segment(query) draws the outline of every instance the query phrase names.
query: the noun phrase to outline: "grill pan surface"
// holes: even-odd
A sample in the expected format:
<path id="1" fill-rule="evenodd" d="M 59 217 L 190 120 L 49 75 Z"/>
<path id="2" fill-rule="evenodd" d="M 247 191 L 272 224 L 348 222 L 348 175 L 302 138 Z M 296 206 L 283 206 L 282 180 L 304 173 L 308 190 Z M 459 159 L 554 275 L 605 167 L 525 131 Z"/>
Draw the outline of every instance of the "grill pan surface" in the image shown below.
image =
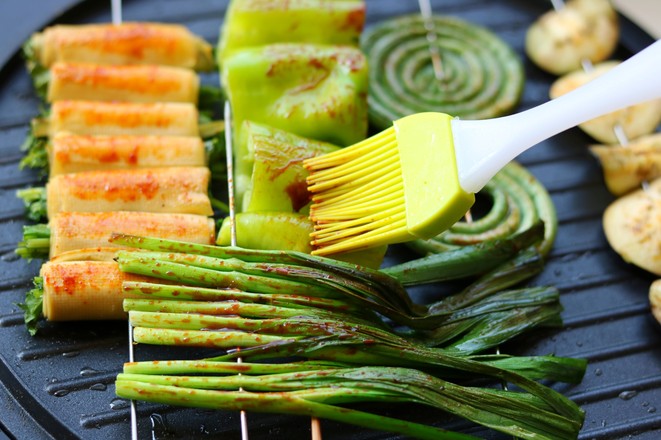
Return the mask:
<path id="1" fill-rule="evenodd" d="M 18 304 L 40 268 L 38 260 L 28 264 L 13 256 L 24 223 L 22 204 L 14 195 L 16 190 L 39 182 L 37 174 L 18 170 L 19 150 L 31 117 L 36 115 L 39 105 L 17 50 L 30 33 L 48 24 L 102 22 L 110 20 L 109 2 L 58 0 L 37 3 L 15 0 L 5 0 L 2 7 L 0 53 L 0 276 L 0 439 L 113 439 L 130 437 L 128 402 L 114 398 L 114 378 L 128 358 L 127 323 L 71 323 L 46 326 L 38 337 L 32 338 L 25 332 Z M 549 354 L 588 358 L 589 364 L 585 380 L 578 386 L 558 385 L 558 389 L 579 403 L 587 413 L 580 439 L 661 439 L 661 333 L 659 325 L 650 317 L 647 290 L 654 277 L 623 262 L 607 245 L 601 225 L 601 213 L 613 199 L 604 187 L 599 166 L 586 147 L 592 140 L 574 128 L 526 152 L 518 160 L 549 189 L 558 211 L 560 226 L 557 240 L 546 268 L 531 284 L 558 286 L 562 293 L 564 329 L 540 332 L 520 338 L 501 349 L 513 354 Z M 432 0 L 434 12 L 453 15 L 488 27 L 515 48 L 524 62 L 527 78 L 520 110 L 545 102 L 553 76 L 541 72 L 523 55 L 523 37 L 528 26 L 552 5 L 548 1 L 510 0 Z M 138 404 L 140 438 L 240 438 L 239 413 L 173 408 L 148 404 Z M 124 20 L 178 22 L 215 44 L 228 1 L 210 0 L 125 0 Z M 309 422 L 300 417 L 248 414 L 251 438 L 310 438 Z M 494 439 L 506 437 L 427 408 L 409 408 L 406 418 Z M 368 0 L 368 25 L 390 16 L 417 12 L 417 1 Z M 624 59 L 652 42 L 651 38 L 622 16 L 622 43 L 614 58 Z M 322 420 L 322 431 L 325 439 L 395 438 L 386 434 Z M 137 360 L 178 356 L 161 348 L 137 346 Z M 376 406 L 381 413 L 401 416 L 402 406 Z M 208 75 L 202 81 L 217 84 L 217 75 Z M 401 259 L 402 250 L 395 250 L 390 258 Z M 421 289 L 420 295 L 433 294 L 433 290 Z"/>

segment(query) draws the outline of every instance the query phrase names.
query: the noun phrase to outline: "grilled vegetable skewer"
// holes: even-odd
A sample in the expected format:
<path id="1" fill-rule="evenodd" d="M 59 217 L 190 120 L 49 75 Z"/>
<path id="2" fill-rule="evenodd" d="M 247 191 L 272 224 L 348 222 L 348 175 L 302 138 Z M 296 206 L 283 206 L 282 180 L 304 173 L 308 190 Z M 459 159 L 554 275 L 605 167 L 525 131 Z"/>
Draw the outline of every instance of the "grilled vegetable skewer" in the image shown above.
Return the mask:
<path id="1" fill-rule="evenodd" d="M 18 196 L 23 198 L 27 210 L 35 221 L 53 217 L 60 212 L 99 212 L 122 211 L 194 214 L 208 216 L 214 214 L 208 192 L 210 173 L 207 167 L 168 167 L 166 168 L 149 168 L 133 170 L 92 171 L 59 175 L 50 179 L 44 191 L 38 188 L 32 188 L 18 192 Z"/>
<path id="2" fill-rule="evenodd" d="M 59 175 L 86 171 L 162 167 L 187 166 L 202 167 L 207 165 L 205 147 L 203 142 L 199 137 L 191 136 L 156 136 L 150 135 L 86 136 L 60 132 L 50 139 L 46 148 L 49 158 L 49 176 L 53 177 Z"/>
<path id="3" fill-rule="evenodd" d="M 16 252 L 24 258 L 53 258 L 68 251 L 113 245 L 108 243 L 108 239 L 113 232 L 123 232 L 133 234 L 144 234 L 155 237 L 175 239 L 194 243 L 213 244 L 215 240 L 215 225 L 212 218 L 199 215 L 189 214 L 113 211 L 109 212 L 62 212 L 52 217 L 47 225 L 42 224 L 25 226 L 23 239 L 19 244 Z"/>
<path id="4" fill-rule="evenodd" d="M 212 70 L 215 65 L 210 44 L 190 32 L 186 27 L 172 24 L 125 22 L 120 25 L 110 24 L 61 25 L 48 27 L 44 31 L 33 34 L 24 47 L 24 53 L 31 67 L 50 68 L 55 62 L 81 62 L 116 65 L 138 64 L 174 66 L 205 71 Z"/>
<path id="5" fill-rule="evenodd" d="M 27 154 L 20 163 L 20 167 L 43 168 L 47 166 L 47 152 L 49 141 L 61 134 L 84 136 L 126 136 L 185 137 L 210 138 L 224 130 L 224 121 L 199 122 L 199 112 L 192 103 L 141 103 L 86 101 L 58 101 L 52 105 L 48 116 L 32 119 L 31 130 L 21 148 Z"/>
<path id="6" fill-rule="evenodd" d="M 36 334 L 39 320 L 43 317 L 51 321 L 113 320 L 126 319 L 127 314 L 123 311 L 122 302 L 126 296 L 121 288 L 124 281 L 145 281 L 149 278 L 128 274 L 120 271 L 116 263 L 112 261 L 81 261 L 47 262 L 42 265 L 39 276 L 34 279 L 35 286 L 26 296 L 26 300 L 22 307 L 25 312 L 25 321 L 28 330 L 32 335 Z"/>
<path id="7" fill-rule="evenodd" d="M 83 63 L 69 63 L 57 62 L 51 66 L 49 72 L 48 91 L 46 97 L 47 102 L 52 103 L 65 100 L 147 102 L 182 102 L 197 105 L 200 88 L 198 75 L 193 71 L 189 69 L 175 67 L 154 65 L 110 65 Z"/>
<path id="8" fill-rule="evenodd" d="M 367 427 L 396 432 L 417 438 L 454 439 L 473 438 L 464 434 L 454 433 L 423 425 L 373 415 L 369 413 L 335 405 L 361 402 L 413 402 L 438 408 L 504 432 L 518 435 L 535 432 L 541 438 L 568 438 L 575 435 L 575 426 L 565 418 L 518 393 L 473 387 L 464 387 L 410 368 L 374 367 L 357 368 L 335 363 L 306 362 L 283 364 L 260 364 L 242 363 L 240 372 L 234 363 L 203 361 L 128 363 L 116 380 L 118 396 L 170 404 L 205 407 L 313 415 Z M 236 391 L 239 387 L 250 392 L 238 395 Z M 205 377 L 191 374 L 204 373 Z"/>

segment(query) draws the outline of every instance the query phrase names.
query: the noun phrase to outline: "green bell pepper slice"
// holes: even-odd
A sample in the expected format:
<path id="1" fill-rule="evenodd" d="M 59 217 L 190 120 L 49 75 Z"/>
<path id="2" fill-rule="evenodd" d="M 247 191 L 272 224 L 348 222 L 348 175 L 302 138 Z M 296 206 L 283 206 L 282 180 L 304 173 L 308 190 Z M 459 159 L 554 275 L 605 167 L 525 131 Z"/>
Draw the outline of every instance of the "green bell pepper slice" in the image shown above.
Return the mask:
<path id="1" fill-rule="evenodd" d="M 287 42 L 358 46 L 360 37 L 365 21 L 365 2 L 361 0 L 232 0 L 227 9 L 218 44 L 217 56 L 218 64 L 222 66 L 224 58 L 238 49 L 269 44 Z"/>
<path id="2" fill-rule="evenodd" d="M 240 138 L 240 129 L 244 120 L 267 124 L 298 135 L 343 146 L 351 145 L 365 138 L 367 134 L 367 75 L 368 71 L 366 59 L 360 50 L 354 47 L 283 43 L 238 50 L 226 58 L 221 74 L 221 81 L 232 108 L 235 141 Z"/>
<path id="3" fill-rule="evenodd" d="M 283 250 L 291 250 L 310 253 L 312 249 L 310 245 L 309 235 L 313 230 L 313 225 L 310 219 L 306 215 L 288 212 L 243 212 L 235 215 L 235 224 L 238 247 L 250 249 Z M 338 260 L 352 263 L 375 269 L 379 268 L 383 261 L 388 246 L 383 246 L 375 248 L 347 253 L 334 254 L 332 258 Z M 225 218 L 217 235 L 217 244 L 223 246 L 231 245 L 231 235 L 229 218 Z"/>
<path id="4" fill-rule="evenodd" d="M 243 185 L 237 185 L 236 198 L 242 201 L 241 211 L 271 211 L 294 212 L 305 214 L 309 213 L 310 195 L 307 189 L 306 179 L 308 172 L 303 166 L 303 161 L 308 158 L 336 151 L 339 147 L 328 143 L 312 140 L 268 126 L 245 121 L 243 125 L 243 132 L 245 136 L 247 156 L 240 160 L 245 161 L 240 168 L 241 172 L 251 172 L 246 176 L 240 175 L 238 168 L 235 179 L 248 183 L 247 188 Z"/>

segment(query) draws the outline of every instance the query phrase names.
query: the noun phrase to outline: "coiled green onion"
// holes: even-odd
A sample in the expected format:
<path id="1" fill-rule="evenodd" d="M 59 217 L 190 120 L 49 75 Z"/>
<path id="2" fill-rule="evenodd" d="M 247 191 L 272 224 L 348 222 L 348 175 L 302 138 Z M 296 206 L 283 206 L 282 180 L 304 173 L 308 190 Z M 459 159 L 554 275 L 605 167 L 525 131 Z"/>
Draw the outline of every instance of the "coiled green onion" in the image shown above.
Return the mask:
<path id="1" fill-rule="evenodd" d="M 507 237 L 528 228 L 540 219 L 545 225 L 544 240 L 537 246 L 540 253 L 545 256 L 550 251 L 557 232 L 557 218 L 555 208 L 549 194 L 541 183 L 521 165 L 512 162 L 497 174 L 483 189 L 478 195 L 490 199 L 489 210 L 473 222 L 459 221 L 450 229 L 429 240 L 418 240 L 410 243 L 411 247 L 421 253 L 426 254 L 442 252 L 462 246 L 476 244 L 483 241 Z"/>
<path id="2" fill-rule="evenodd" d="M 415 113 L 432 111 L 445 113 L 465 119 L 485 119 L 509 113 L 519 102 L 524 81 L 523 67 L 518 55 L 499 37 L 485 28 L 452 17 L 436 16 L 431 17 L 432 28 L 436 38 L 431 42 L 427 39 L 428 31 L 421 15 L 411 15 L 385 21 L 368 29 L 364 34 L 361 45 L 368 58 L 370 69 L 369 93 L 368 97 L 370 122 L 380 130 L 390 126 L 393 120 Z M 443 76 L 439 80 L 436 76 L 432 63 L 430 43 L 440 56 Z"/>

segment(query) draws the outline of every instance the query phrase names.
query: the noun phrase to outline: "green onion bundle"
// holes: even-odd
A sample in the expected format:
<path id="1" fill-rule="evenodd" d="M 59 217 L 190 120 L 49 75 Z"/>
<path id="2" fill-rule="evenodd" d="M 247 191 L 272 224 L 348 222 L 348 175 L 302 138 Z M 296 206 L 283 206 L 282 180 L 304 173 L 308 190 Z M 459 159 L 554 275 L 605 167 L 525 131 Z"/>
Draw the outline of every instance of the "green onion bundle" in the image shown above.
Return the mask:
<path id="1" fill-rule="evenodd" d="M 503 432 L 530 438 L 575 438 L 584 418 L 580 407 L 537 380 L 579 382 L 585 372 L 586 361 L 552 356 L 517 357 L 484 353 L 533 327 L 560 325 L 559 291 L 547 287 L 511 288 L 541 270 L 542 257 L 534 245 L 543 240 L 544 226 L 537 222 L 531 228 L 503 239 L 456 249 L 471 254 L 477 263 L 462 261 L 467 270 L 455 271 L 458 261 L 425 258 L 409 263 L 406 270 L 378 271 L 297 252 L 252 250 L 196 244 L 117 234 L 110 241 L 142 251 L 120 251 L 115 258 L 122 271 L 154 277 L 154 282 L 132 281 L 123 283 L 124 292 L 133 298 L 124 300 L 136 343 L 157 345 L 199 347 L 223 353 L 201 361 L 176 361 L 127 364 L 117 380 L 117 394 L 121 397 L 187 406 L 312 415 L 422 438 L 468 438 L 463 435 L 339 406 L 355 402 L 413 402 L 436 407 Z M 432 304 L 415 304 L 399 281 L 400 276 L 410 284 L 425 282 L 435 273 L 445 273 L 445 279 L 473 278 L 463 290 Z M 497 380 L 514 385 L 516 392 L 457 384 L 465 380 Z M 312 361 L 293 364 L 232 364 L 239 356 L 246 362 L 304 358 Z"/>
<path id="2" fill-rule="evenodd" d="M 569 403 L 567 412 L 559 411 L 552 404 L 525 393 L 458 385 L 415 369 L 392 367 L 357 367 L 339 363 L 321 362 L 299 362 L 279 364 L 230 363 L 210 360 L 127 363 L 116 384 L 118 394 L 123 397 L 175 405 L 197 406 L 206 408 L 268 412 L 279 412 L 327 418 L 370 428 L 378 427 L 384 430 L 424 439 L 470 439 L 474 437 L 433 427 L 374 414 L 339 405 L 363 402 L 411 403 L 435 407 L 503 432 L 519 437 L 547 439 L 574 437 L 580 424 L 572 417 L 582 417 L 578 408 Z"/>
<path id="3" fill-rule="evenodd" d="M 370 122 L 380 130 L 389 127 L 392 121 L 411 114 L 430 111 L 445 113 L 465 119 L 484 119 L 502 115 L 511 111 L 519 103 L 524 81 L 524 72 L 518 55 L 503 41 L 488 29 L 454 18 L 436 15 L 430 19 L 436 38 L 431 42 L 427 39 L 428 30 L 424 19 L 418 14 L 384 21 L 366 30 L 363 36 L 361 47 L 366 54 L 370 65 L 369 91 L 368 98 Z M 438 52 L 441 60 L 443 77 L 437 80 L 432 64 L 430 45 L 432 49 Z"/>

